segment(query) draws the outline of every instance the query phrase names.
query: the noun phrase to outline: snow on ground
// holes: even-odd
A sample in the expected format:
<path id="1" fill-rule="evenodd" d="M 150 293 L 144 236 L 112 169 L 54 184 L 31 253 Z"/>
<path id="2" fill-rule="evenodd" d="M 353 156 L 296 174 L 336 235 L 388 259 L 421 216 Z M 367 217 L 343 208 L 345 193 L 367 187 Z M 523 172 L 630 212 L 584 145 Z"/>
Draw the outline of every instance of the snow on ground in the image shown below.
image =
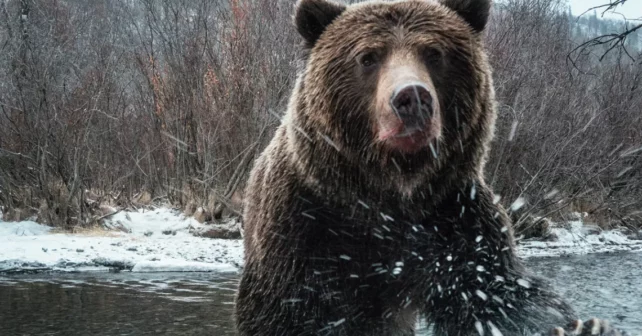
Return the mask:
<path id="1" fill-rule="evenodd" d="M 111 217 L 110 226 L 119 228 L 123 231 L 99 231 L 81 234 L 54 233 L 51 228 L 29 221 L 16 223 L 0 222 L 0 272 L 10 272 L 51 270 L 56 271 L 106 271 L 110 269 L 123 269 L 138 272 L 179 272 L 196 271 L 237 272 L 242 263 L 243 257 L 242 242 L 238 240 L 225 240 L 194 237 L 189 231 L 205 226 L 190 218 L 185 218 L 176 211 L 168 209 L 159 209 L 150 211 L 122 212 Z"/>
<path id="2" fill-rule="evenodd" d="M 56 233 L 50 228 L 31 221 L 15 223 L 3 222 L 0 216 L 0 272 L 47 271 L 106 271 L 111 269 L 128 270 L 135 272 L 237 272 L 243 264 L 243 246 L 241 240 L 226 240 L 195 237 L 189 232 L 207 227 L 171 209 L 161 208 L 154 210 L 144 210 L 129 212 L 120 212 L 112 216 L 107 224 L 115 230 L 75 234 Z M 642 251 L 642 240 L 633 240 L 620 231 L 590 232 L 580 220 L 553 228 L 553 232 L 558 238 L 554 241 L 521 241 L 518 248 L 519 255 L 525 258 L 574 254 L 599 253 L 622 251 Z"/>
<path id="3" fill-rule="evenodd" d="M 531 257 L 548 257 L 595 253 L 605 253 L 627 251 L 642 251 L 642 234 L 635 240 L 620 230 L 604 231 L 599 231 L 599 228 L 593 227 L 578 220 L 567 223 L 563 225 L 556 225 L 552 230 L 553 235 L 558 237 L 553 241 L 542 241 L 532 240 L 519 242 L 518 250 L 520 255 L 526 258 Z"/>
<path id="4" fill-rule="evenodd" d="M 150 272 L 236 272 L 237 268 L 231 265 L 220 263 L 190 262 L 190 261 L 177 260 L 147 261 L 147 260 L 136 263 L 131 272 L 139 272 L 137 273 Z"/>
<path id="5" fill-rule="evenodd" d="M 13 236 L 34 236 L 43 235 L 49 232 L 52 228 L 30 221 L 15 223 L 5 223 L 1 221 L 2 217 L 0 215 L 0 237 Z"/>

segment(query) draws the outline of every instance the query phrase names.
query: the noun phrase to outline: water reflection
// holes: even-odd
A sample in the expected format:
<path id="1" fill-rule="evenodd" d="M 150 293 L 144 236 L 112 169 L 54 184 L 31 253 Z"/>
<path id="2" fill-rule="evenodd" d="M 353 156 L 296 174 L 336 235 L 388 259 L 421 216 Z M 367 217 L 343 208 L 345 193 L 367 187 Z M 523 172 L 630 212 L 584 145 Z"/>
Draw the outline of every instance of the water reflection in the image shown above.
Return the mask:
<path id="1" fill-rule="evenodd" d="M 578 256 L 560 259 L 556 258 L 534 259 L 528 263 L 541 276 L 551 279 L 560 293 L 570 301 L 583 316 L 597 316 L 613 321 L 613 323 L 636 336 L 642 335 L 642 253 L 617 253 L 613 254 Z"/>
<path id="2" fill-rule="evenodd" d="M 0 335 L 189 335 L 234 335 L 231 314 L 237 279 L 210 275 L 183 275 L 157 275 L 137 279 L 130 275 L 108 275 L 90 278 L 79 276 L 0 278 Z"/>
<path id="3" fill-rule="evenodd" d="M 0 277 L 0 335 L 224 335 L 234 335 L 232 315 L 234 294 L 237 284 L 237 275 L 193 274 L 160 274 L 146 275 L 122 273 L 122 274 L 30 276 L 10 277 Z M 612 320 L 619 326 L 637 336 L 642 326 L 642 289 L 639 284 L 642 277 L 642 254 L 615 254 L 532 260 L 528 263 L 539 274 L 552 280 L 558 289 L 585 316 L 595 315 Z M 428 335 L 427 330 L 423 329 L 417 334 Z"/>

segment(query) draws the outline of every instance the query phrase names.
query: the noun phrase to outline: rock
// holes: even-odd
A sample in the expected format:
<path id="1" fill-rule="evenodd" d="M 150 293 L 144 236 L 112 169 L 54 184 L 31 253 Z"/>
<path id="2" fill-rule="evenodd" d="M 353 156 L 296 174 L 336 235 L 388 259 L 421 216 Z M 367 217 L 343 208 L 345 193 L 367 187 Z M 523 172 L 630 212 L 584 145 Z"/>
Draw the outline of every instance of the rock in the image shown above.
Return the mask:
<path id="1" fill-rule="evenodd" d="M 148 231 L 144 233 L 144 236 L 149 237 L 153 235 L 153 232 L 152 231 Z"/>
<path id="2" fill-rule="evenodd" d="M 48 249 L 43 247 L 42 250 L 43 252 L 47 252 L 48 250 Z"/>
<path id="3" fill-rule="evenodd" d="M 84 249 L 76 249 L 76 252 L 80 253 L 84 252 Z"/>
<path id="4" fill-rule="evenodd" d="M 126 251 L 130 251 L 135 252 L 137 251 L 137 247 L 130 247 L 126 249 L 128 250 Z"/>
<path id="5" fill-rule="evenodd" d="M 543 217 L 537 217 L 532 215 L 528 215 L 527 217 L 516 223 L 514 227 L 516 236 L 523 235 L 523 239 L 529 239 L 533 238 L 546 239 L 551 235 L 552 222 L 548 219 Z"/>
<path id="6" fill-rule="evenodd" d="M 166 235 L 176 235 L 176 231 L 174 230 L 168 229 L 161 232 L 163 233 L 161 234 Z"/>
<path id="7" fill-rule="evenodd" d="M 97 258 L 92 260 L 96 265 L 103 266 L 118 270 L 131 269 L 133 268 L 134 264 L 133 262 L 129 261 L 118 261 L 110 260 L 103 258 Z"/>
<path id="8" fill-rule="evenodd" d="M 217 239 L 241 239 L 242 237 L 241 233 L 239 230 L 239 219 L 235 217 L 228 217 L 221 222 L 223 223 L 204 226 L 199 226 L 190 228 L 190 233 L 197 237 L 201 237 Z"/>

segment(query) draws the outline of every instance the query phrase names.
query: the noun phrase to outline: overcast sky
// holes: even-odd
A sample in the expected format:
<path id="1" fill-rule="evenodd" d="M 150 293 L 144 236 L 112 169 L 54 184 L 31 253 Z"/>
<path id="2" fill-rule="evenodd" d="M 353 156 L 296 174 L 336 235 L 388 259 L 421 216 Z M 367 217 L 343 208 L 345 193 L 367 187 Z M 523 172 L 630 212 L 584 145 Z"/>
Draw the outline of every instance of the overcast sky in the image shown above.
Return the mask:
<path id="1" fill-rule="evenodd" d="M 624 5 L 617 8 L 617 12 L 618 12 L 624 15 L 629 19 L 642 18 L 642 0 L 628 0 Z M 593 7 L 609 3 L 609 0 L 569 0 L 572 10 L 574 14 L 578 15 L 590 8 Z M 602 14 L 598 11 L 598 16 Z"/>

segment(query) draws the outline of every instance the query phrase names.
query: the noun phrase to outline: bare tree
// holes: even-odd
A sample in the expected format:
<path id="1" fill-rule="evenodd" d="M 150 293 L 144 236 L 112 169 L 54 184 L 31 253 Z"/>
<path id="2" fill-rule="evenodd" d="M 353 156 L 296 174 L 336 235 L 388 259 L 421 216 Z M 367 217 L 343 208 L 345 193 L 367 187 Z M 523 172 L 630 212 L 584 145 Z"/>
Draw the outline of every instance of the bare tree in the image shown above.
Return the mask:
<path id="1" fill-rule="evenodd" d="M 624 27 L 621 31 L 604 34 L 592 37 L 582 43 L 573 49 L 569 54 L 569 60 L 576 66 L 575 58 L 572 55 L 583 54 L 597 47 L 605 47 L 600 58 L 601 62 L 611 52 L 618 48 L 631 59 L 635 60 L 638 56 L 635 51 L 631 52 L 627 46 L 627 40 L 632 37 L 638 40 L 637 32 L 642 29 L 642 18 L 629 18 L 616 10 L 630 0 L 612 0 L 608 3 L 593 7 L 584 12 L 580 16 L 590 12 L 600 10 L 602 18 L 606 13 L 617 13 L 622 17 L 624 23 Z"/>
<path id="2" fill-rule="evenodd" d="M 143 0 L 139 1 L 79 0 L 45 2 L 30 0 L 0 0 L 0 203 L 6 221 L 38 216 L 41 222 L 64 227 L 91 225 L 103 217 L 100 206 L 136 207 L 157 200 L 182 208 L 189 215 L 202 206 L 205 220 L 219 216 L 226 208 L 239 213 L 238 200 L 254 158 L 263 149 L 279 121 L 300 61 L 299 39 L 291 25 L 292 1 L 234 0 Z M 602 31 L 590 25 L 606 23 L 595 17 L 577 19 L 566 12 L 563 0 L 509 0 L 497 3 L 486 38 L 495 75 L 499 110 L 496 136 L 486 174 L 507 207 L 519 197 L 527 199 L 526 211 L 513 214 L 520 223 L 531 214 L 562 217 L 573 211 L 586 212 L 603 225 L 642 225 L 636 213 L 642 206 L 642 140 L 641 91 L 642 67 L 617 48 L 603 55 L 611 45 L 595 45 L 574 56 L 575 68 L 567 66 L 567 55 L 580 43 Z M 631 44 L 633 33 L 626 37 L 628 51 L 639 47 Z"/>

